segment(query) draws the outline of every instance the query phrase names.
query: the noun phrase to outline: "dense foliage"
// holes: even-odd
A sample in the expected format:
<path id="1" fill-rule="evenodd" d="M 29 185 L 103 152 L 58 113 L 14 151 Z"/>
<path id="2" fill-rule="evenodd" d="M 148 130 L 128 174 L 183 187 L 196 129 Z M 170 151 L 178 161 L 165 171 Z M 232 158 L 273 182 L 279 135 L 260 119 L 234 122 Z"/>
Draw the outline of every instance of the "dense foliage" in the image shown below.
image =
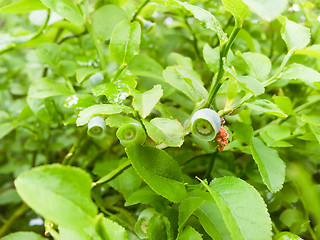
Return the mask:
<path id="1" fill-rule="evenodd" d="M 174 0 L 4 0 L 0 2 L 0 234 L 3 240 L 127 240 L 148 239 L 161 240 L 216 239 L 220 240 L 320 239 L 320 104 L 320 0 L 191 0 L 187 2 Z"/>

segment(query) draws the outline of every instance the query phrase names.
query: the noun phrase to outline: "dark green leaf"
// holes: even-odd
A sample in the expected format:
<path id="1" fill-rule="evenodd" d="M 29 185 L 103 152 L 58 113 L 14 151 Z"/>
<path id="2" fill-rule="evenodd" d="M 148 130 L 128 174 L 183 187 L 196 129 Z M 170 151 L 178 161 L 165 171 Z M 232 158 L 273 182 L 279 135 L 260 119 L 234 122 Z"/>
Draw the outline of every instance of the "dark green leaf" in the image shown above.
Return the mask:
<path id="1" fill-rule="evenodd" d="M 164 151 L 151 147 L 131 144 L 126 149 L 128 157 L 132 164 L 135 169 L 140 176 L 155 192 L 173 202 L 179 202 L 184 198 L 186 194 L 186 190 L 184 185 L 182 181 L 182 175 L 180 167 L 174 159 Z"/>

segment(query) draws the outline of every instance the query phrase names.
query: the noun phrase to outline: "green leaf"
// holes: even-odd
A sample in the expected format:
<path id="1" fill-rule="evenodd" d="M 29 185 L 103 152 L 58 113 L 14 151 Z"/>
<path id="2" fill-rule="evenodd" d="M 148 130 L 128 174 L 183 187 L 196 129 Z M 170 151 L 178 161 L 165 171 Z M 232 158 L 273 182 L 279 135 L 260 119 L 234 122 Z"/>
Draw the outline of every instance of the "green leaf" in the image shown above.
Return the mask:
<path id="1" fill-rule="evenodd" d="M 104 217 L 97 223 L 96 230 L 102 238 L 102 239 L 119 240 L 127 240 L 127 234 L 124 228 L 117 223 L 112 221 L 111 220 Z"/>
<path id="2" fill-rule="evenodd" d="M 59 225 L 59 231 L 60 239 L 58 240 L 69 240 L 73 239 L 80 240 L 91 240 L 92 238 L 82 229 L 76 229 L 61 227 Z"/>
<path id="3" fill-rule="evenodd" d="M 83 68 L 80 68 L 76 70 L 76 78 L 78 83 L 80 83 L 84 81 L 88 77 L 93 74 L 97 72 L 97 70 L 93 68 L 87 67 Z"/>
<path id="4" fill-rule="evenodd" d="M 313 133 L 317 139 L 320 144 L 320 127 L 315 125 L 310 124 L 310 127 Z"/>
<path id="5" fill-rule="evenodd" d="M 90 119 L 95 116 L 100 115 L 110 115 L 117 114 L 123 112 L 128 114 L 132 112 L 132 109 L 129 107 L 121 105 L 105 104 L 98 104 L 89 107 L 81 111 L 80 110 L 79 116 L 77 120 L 77 126 L 81 126 L 89 122 Z"/>
<path id="6" fill-rule="evenodd" d="M 45 7 L 40 0 L 21 0 L 12 3 L 0 9 L 0 13 L 5 13 L 18 14 L 32 11 L 37 10 L 46 9 L 46 5 Z"/>
<path id="7" fill-rule="evenodd" d="M 49 65 L 56 65 L 60 62 L 61 58 L 62 49 L 61 46 L 55 43 L 43 43 L 35 50 L 35 54 L 41 62 L 46 63 Z"/>
<path id="8" fill-rule="evenodd" d="M 132 164 L 134 168 L 143 180 L 158 194 L 164 197 L 173 202 L 180 202 L 184 198 L 186 194 L 186 190 L 183 182 L 182 173 L 180 167 L 174 159 L 164 151 L 156 148 L 132 144 L 127 147 L 126 150 L 128 157 Z"/>
<path id="9" fill-rule="evenodd" d="M 204 28 L 209 29 L 215 31 L 218 37 L 222 43 L 226 42 L 228 40 L 227 36 L 224 32 L 218 21 L 209 11 L 205 10 L 202 8 L 189 4 L 185 2 L 175 1 L 179 4 L 182 5 L 185 9 L 189 11 L 193 14 L 195 18 L 199 20 L 201 24 Z"/>
<path id="10" fill-rule="evenodd" d="M 271 192 L 276 192 L 280 190 L 283 186 L 285 178 L 285 164 L 279 156 L 277 151 L 271 148 L 268 148 L 259 138 L 253 137 L 251 145 L 251 150 L 253 158 L 258 166 L 259 171 L 263 181 Z"/>
<path id="11" fill-rule="evenodd" d="M 234 131 L 234 135 L 235 139 L 239 140 L 247 144 L 248 145 L 250 145 L 252 137 L 254 133 L 252 126 L 241 122 L 234 122 L 232 125 L 232 130 Z"/>
<path id="12" fill-rule="evenodd" d="M 162 80 L 162 75 L 163 67 L 155 60 L 147 55 L 141 54 L 139 54 L 134 56 L 133 60 L 131 62 L 128 66 L 129 69 L 132 74 L 140 76 L 149 77 L 157 79 Z"/>
<path id="13" fill-rule="evenodd" d="M 160 196 L 153 191 L 149 186 L 147 186 L 145 187 L 140 189 L 135 192 L 130 196 L 126 199 L 126 201 L 125 206 L 129 206 L 141 203 L 150 205 L 159 211 L 164 209 L 165 203 L 165 199 Z"/>
<path id="14" fill-rule="evenodd" d="M 217 178 L 212 181 L 209 186 L 205 182 L 201 182 L 207 189 L 212 196 L 220 210 L 224 221 L 230 232 L 233 239 L 242 240 L 271 240 L 272 233 L 271 220 L 264 202 L 262 198 L 256 190 L 250 185 L 241 179 L 234 177 L 224 177 L 220 178 Z"/>
<path id="15" fill-rule="evenodd" d="M 179 230 L 177 231 L 181 232 L 181 231 L 189 218 L 193 213 L 204 201 L 202 198 L 198 197 L 191 197 L 184 199 L 181 203 L 179 207 L 179 220 L 178 222 L 179 226 Z M 181 236 L 180 237 L 181 239 Z"/>
<path id="16" fill-rule="evenodd" d="M 315 84 L 320 82 L 320 73 L 317 71 L 313 69 L 300 64 L 292 64 L 287 70 L 282 73 L 281 78 L 282 79 L 293 79 L 300 80 L 309 86 L 316 89 Z"/>
<path id="17" fill-rule="evenodd" d="M 166 118 L 155 118 L 150 121 L 151 122 L 145 121 L 143 121 L 144 124 L 146 128 L 147 132 L 151 139 L 157 143 L 158 144 L 164 144 L 167 146 L 175 147 L 179 147 L 183 144 L 184 134 L 184 130 L 181 124 L 176 120 L 174 120 Z"/>
<path id="18" fill-rule="evenodd" d="M 279 233 L 274 236 L 274 240 L 303 240 L 303 239 L 296 235 L 292 233 L 288 232 L 281 232 Z"/>
<path id="19" fill-rule="evenodd" d="M 115 5 L 105 5 L 101 7 L 96 11 L 95 11 L 92 17 L 92 28 L 95 35 L 102 40 L 106 41 L 110 39 L 112 31 L 118 23 L 128 18 L 125 12 L 119 7 Z"/>
<path id="20" fill-rule="evenodd" d="M 85 20 L 82 14 L 74 0 L 41 0 L 44 5 L 45 5 L 61 16 L 65 18 L 71 22 L 79 25 L 83 24 Z"/>
<path id="21" fill-rule="evenodd" d="M 96 96 L 98 96 L 105 95 L 110 103 L 118 104 L 123 102 L 130 94 L 130 91 L 126 84 L 119 80 L 118 81 L 109 83 L 105 83 L 98 85 L 94 88 L 92 89 L 92 93 Z"/>
<path id="22" fill-rule="evenodd" d="M 261 130 L 259 134 L 267 144 L 270 147 L 291 147 L 292 145 L 282 140 L 289 137 L 290 137 L 291 133 L 290 127 L 286 126 L 278 125 L 268 125 Z"/>
<path id="23" fill-rule="evenodd" d="M 21 202 L 21 199 L 17 193 L 15 189 L 8 189 L 10 190 L 6 190 L 0 193 L 0 206 L 12 203 L 17 203 Z"/>
<path id="24" fill-rule="evenodd" d="M 1 139 L 11 132 L 15 127 L 13 123 L 11 122 L 2 122 L 4 123 L 0 123 L 0 139 Z"/>
<path id="25" fill-rule="evenodd" d="M 294 49 L 302 49 L 306 47 L 310 41 L 311 36 L 310 29 L 294 22 L 289 20 L 285 17 L 281 17 L 280 20 L 282 22 L 283 26 L 281 30 L 281 35 L 286 44 L 289 50 L 296 48 Z"/>
<path id="26" fill-rule="evenodd" d="M 219 68 L 220 60 L 220 56 L 219 47 L 214 48 L 214 49 L 210 47 L 210 45 L 206 43 L 204 46 L 203 51 L 203 55 L 204 59 L 207 64 L 209 68 L 212 72 L 217 72 Z"/>
<path id="27" fill-rule="evenodd" d="M 271 68 L 271 62 L 269 58 L 263 54 L 247 52 L 242 54 L 241 55 L 248 65 L 249 67 L 249 74 L 253 77 L 261 81 L 261 80 L 265 80 L 268 76 L 270 72 Z"/>
<path id="28" fill-rule="evenodd" d="M 258 15 L 263 19 L 268 20 L 266 21 L 271 21 L 278 17 L 287 7 L 287 0 L 242 0 L 249 8 L 250 10 Z"/>
<path id="29" fill-rule="evenodd" d="M 140 186 L 142 181 L 141 179 L 136 173 L 133 168 L 130 168 L 125 170 L 114 179 L 108 182 L 109 185 L 116 190 L 121 193 L 124 197 L 126 199 L 129 197 L 138 190 Z M 118 159 L 105 161 L 101 161 L 95 164 L 95 166 L 93 170 L 93 173 L 97 174 L 99 177 L 103 177 L 119 167 L 128 159 L 124 158 L 120 160 Z"/>
<path id="30" fill-rule="evenodd" d="M 183 93 L 192 100 L 195 101 L 200 101 L 201 99 L 199 95 L 192 86 L 185 81 L 179 74 L 176 68 L 177 67 L 173 67 L 169 66 L 163 72 L 163 77 L 165 81 Z"/>
<path id="31" fill-rule="evenodd" d="M 317 45 L 313 45 L 309 47 L 303 49 L 299 49 L 294 52 L 295 55 L 306 55 L 314 57 L 319 59 L 320 57 L 320 46 L 318 43 Z"/>
<path id="32" fill-rule="evenodd" d="M 127 116 L 117 115 L 110 115 L 106 120 L 106 124 L 111 127 L 115 127 L 118 128 L 125 124 L 132 123 L 139 123 L 138 121 L 132 118 Z"/>
<path id="33" fill-rule="evenodd" d="M 35 99 L 41 99 L 49 97 L 64 95 L 71 95 L 75 93 L 65 84 L 53 82 L 46 78 L 43 78 L 43 79 L 33 82 L 30 87 L 28 93 L 28 97 Z"/>
<path id="34" fill-rule="evenodd" d="M 190 226 L 187 226 L 182 233 L 177 239 L 178 240 L 201 240 L 203 239 L 201 234 L 199 233 L 194 229 Z"/>
<path id="35" fill-rule="evenodd" d="M 122 63 L 129 63 L 133 59 L 134 55 L 138 54 L 140 49 L 141 28 L 139 23 L 136 21 L 131 23 L 127 20 L 124 20 L 117 24 L 112 32 L 110 42 L 110 47 L 109 45 L 110 52 L 117 62 Z"/>
<path id="36" fill-rule="evenodd" d="M 40 235 L 33 232 L 21 232 L 23 231 L 19 232 L 12 233 L 1 238 L 1 240 L 45 240 L 48 239 L 41 236 Z"/>
<path id="37" fill-rule="evenodd" d="M 148 239 L 167 240 L 173 240 L 173 238 L 171 236 L 171 228 L 169 220 L 166 217 L 159 214 L 156 214 L 152 216 L 148 223 L 147 234 L 150 238 Z"/>
<path id="38" fill-rule="evenodd" d="M 201 224 L 204 229 L 212 238 L 212 239 L 223 240 L 232 240 L 232 238 L 228 229 L 224 221 L 220 211 L 217 205 L 210 199 L 211 200 L 206 200 L 194 213 L 194 214 L 199 220 Z"/>
<path id="39" fill-rule="evenodd" d="M 242 0 L 222 0 L 222 2 L 227 11 L 228 11 L 234 16 L 236 21 L 236 25 L 240 28 L 242 27 L 243 21 L 251 15 L 251 11 L 250 10 L 246 4 L 244 4 Z"/>
<path id="40" fill-rule="evenodd" d="M 237 78 L 236 79 L 250 92 L 256 96 L 258 96 L 264 93 L 265 91 L 265 89 L 262 83 L 254 78 L 250 76 L 237 76 Z"/>
<path id="41" fill-rule="evenodd" d="M 151 112 L 154 107 L 163 95 L 163 91 L 161 87 L 161 85 L 155 85 L 152 89 L 145 92 L 141 94 L 142 93 L 136 92 L 134 93 L 134 97 L 132 105 L 139 113 L 142 118 L 144 118 L 148 116 Z"/>
<path id="42" fill-rule="evenodd" d="M 190 86 L 191 86 L 194 91 L 198 95 L 200 99 L 202 99 L 206 100 L 208 97 L 208 93 L 206 89 L 204 88 L 203 83 L 201 80 L 201 78 L 198 73 L 191 68 L 183 66 L 178 66 L 175 68 L 180 78 L 181 78 Z"/>
<path id="43" fill-rule="evenodd" d="M 65 166 L 58 164 L 53 164 L 34 168 L 27 172 L 22 173 L 15 181 L 15 184 L 17 191 L 23 200 L 36 212 L 45 218 L 59 225 L 66 227 L 85 227 L 91 225 L 97 213 L 97 209 L 90 196 L 92 181 L 90 175 L 84 171 L 75 167 Z"/>
<path id="44" fill-rule="evenodd" d="M 293 110 L 293 105 L 290 98 L 285 96 L 274 96 L 272 97 L 275 103 L 285 114 L 290 115 L 294 113 Z"/>
<path id="45" fill-rule="evenodd" d="M 259 99 L 251 103 L 246 103 L 247 106 L 252 109 L 258 111 L 274 115 L 280 117 L 287 117 L 287 115 L 280 110 L 276 105 L 268 100 L 264 99 Z"/>

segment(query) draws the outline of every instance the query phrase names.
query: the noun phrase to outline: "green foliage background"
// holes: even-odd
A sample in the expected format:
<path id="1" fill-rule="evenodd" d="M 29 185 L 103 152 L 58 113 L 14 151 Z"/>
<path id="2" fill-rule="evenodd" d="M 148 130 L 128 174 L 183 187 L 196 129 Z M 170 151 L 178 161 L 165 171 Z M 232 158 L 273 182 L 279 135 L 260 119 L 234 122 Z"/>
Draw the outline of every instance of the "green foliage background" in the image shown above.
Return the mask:
<path id="1" fill-rule="evenodd" d="M 320 107 L 320 0 L 191 0 L 186 2 L 170 0 L 2 0 L 0 4 L 0 236 L 4 240 L 27 239 L 83 240 L 168 239 L 186 240 L 191 239 L 320 239 Z M 207 141 L 192 134 L 191 117 L 201 108 L 210 108 L 218 113 L 229 136 L 229 142 L 220 153 L 217 149 L 219 140 Z M 139 138 L 133 143 L 125 141 L 117 130 L 123 127 L 131 134 L 130 124 L 138 125 Z M 102 133 L 99 137 L 87 127 L 95 116 L 102 116 Z"/>

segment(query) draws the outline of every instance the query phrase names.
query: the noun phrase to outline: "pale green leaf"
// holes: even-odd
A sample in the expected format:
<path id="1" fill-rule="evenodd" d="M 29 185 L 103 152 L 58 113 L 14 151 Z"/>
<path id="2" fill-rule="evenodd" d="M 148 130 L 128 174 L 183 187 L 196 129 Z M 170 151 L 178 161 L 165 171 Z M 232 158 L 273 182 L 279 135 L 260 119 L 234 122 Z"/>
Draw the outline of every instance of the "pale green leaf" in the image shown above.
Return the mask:
<path id="1" fill-rule="evenodd" d="M 77 120 L 77 126 L 81 126 L 89 122 L 90 119 L 95 116 L 100 115 L 110 115 L 117 114 L 123 112 L 128 114 L 132 112 L 132 109 L 129 107 L 123 105 L 105 104 L 98 104 L 89 107 L 81 111 L 80 110 L 79 116 Z"/>
<path id="2" fill-rule="evenodd" d="M 92 239 L 89 234 L 88 234 L 82 229 L 76 229 L 61 227 L 60 225 L 59 230 L 60 240 L 90 240 Z"/>
<path id="3" fill-rule="evenodd" d="M 310 29 L 294 22 L 287 19 L 288 18 L 282 17 L 281 19 L 283 26 L 281 30 L 281 35 L 286 44 L 289 50 L 296 48 L 294 49 L 302 49 L 306 47 L 310 41 L 311 36 Z"/>
<path id="4" fill-rule="evenodd" d="M 53 165 L 47 165 L 34 168 L 29 171 L 23 173 L 15 180 L 15 184 L 17 191 L 23 200 L 36 212 L 45 218 L 59 225 L 67 227 L 85 227 L 91 225 L 97 213 L 97 209 L 90 196 L 92 181 L 90 175 L 81 169 L 74 167 L 57 164 Z"/>
<path id="5" fill-rule="evenodd" d="M 141 94 L 142 93 L 136 92 L 134 94 L 134 99 L 132 104 L 134 108 L 138 111 L 141 117 L 144 118 L 148 116 L 151 112 L 154 107 L 163 95 L 163 91 L 161 87 L 161 85 L 155 85 L 152 89 L 145 92 Z"/>
<path id="6" fill-rule="evenodd" d="M 261 80 L 265 80 L 268 76 L 270 72 L 271 68 L 271 62 L 269 58 L 263 54 L 247 52 L 242 54 L 241 55 L 248 65 L 249 67 L 249 72 L 251 76 L 261 81 Z"/>
<path id="7" fill-rule="evenodd" d="M 258 167 L 261 176 L 263 181 L 271 192 L 276 192 L 280 190 L 283 186 L 285 178 L 285 164 L 279 156 L 277 151 L 271 148 L 269 148 L 258 138 L 254 137 L 252 138 L 251 149 L 252 155 Z"/>
<path id="8" fill-rule="evenodd" d="M 219 47 L 214 48 L 211 48 L 209 44 L 205 44 L 203 50 L 203 55 L 204 59 L 208 66 L 211 71 L 215 73 L 216 72 L 218 71 L 220 62 L 220 56 Z"/>
<path id="9" fill-rule="evenodd" d="M 150 121 L 151 122 L 145 121 L 144 120 L 144 124 L 146 128 L 148 134 L 152 140 L 153 140 L 158 144 L 165 144 L 166 146 L 179 147 L 183 144 L 184 134 L 184 130 L 181 124 L 177 120 L 173 120 L 168 118 L 155 118 Z"/>
<path id="10" fill-rule="evenodd" d="M 251 103 L 246 103 L 247 106 L 252 109 L 258 111 L 274 115 L 280 117 L 287 117 L 287 115 L 280 110 L 275 104 L 268 100 L 264 99 L 259 99 Z"/>
<path id="11" fill-rule="evenodd" d="M 41 236 L 40 235 L 33 232 L 26 232 L 20 231 L 22 232 L 18 232 L 12 233 L 1 238 L 1 240 L 45 240 L 48 239 Z"/>
<path id="12" fill-rule="evenodd" d="M 43 79 L 33 82 L 30 87 L 28 93 L 28 97 L 35 99 L 41 99 L 49 97 L 64 95 L 70 95 L 74 94 L 74 93 L 66 84 L 53 82 L 46 78 L 43 78 Z"/>
<path id="13" fill-rule="evenodd" d="M 180 202 L 184 198 L 186 194 L 186 190 L 183 182 L 182 173 L 180 167 L 176 161 L 168 154 L 165 151 L 151 147 L 132 144 L 127 147 L 126 150 L 128 157 L 131 162 L 133 167 L 144 181 L 158 194 L 164 197 L 173 202 Z"/>
<path id="14" fill-rule="evenodd" d="M 168 66 L 163 72 L 163 77 L 165 81 L 166 82 L 177 89 L 182 92 L 193 101 L 199 101 L 202 99 L 201 98 L 199 94 L 192 85 L 192 79 L 188 84 L 179 73 L 176 67 L 174 67 Z"/>
<path id="15" fill-rule="evenodd" d="M 272 240 L 271 224 L 271 220 L 264 202 L 257 190 L 241 179 L 234 177 L 224 177 L 222 178 L 217 178 L 212 181 L 209 186 L 206 183 L 202 182 L 212 196 L 221 212 L 224 221 L 230 232 L 233 239 L 242 240 Z"/>
<path id="16" fill-rule="evenodd" d="M 191 68 L 189 68 L 182 66 L 177 66 L 176 69 L 177 72 L 180 78 L 181 78 L 189 85 L 193 88 L 194 92 L 198 94 L 199 98 L 202 99 L 206 100 L 208 97 L 208 93 L 206 89 L 204 87 L 201 78 L 198 73 Z"/>
<path id="17" fill-rule="evenodd" d="M 139 54 L 135 56 L 131 62 L 128 67 L 131 73 L 135 75 L 140 76 L 149 77 L 157 79 L 162 80 L 162 75 L 163 67 L 155 60 L 149 56 L 143 54 Z"/>
<path id="18" fill-rule="evenodd" d="M 313 88 L 315 88 L 315 83 L 319 83 L 320 81 L 320 73 L 317 71 L 313 69 L 300 64 L 292 64 L 287 70 L 282 73 L 281 78 L 282 79 L 288 79 L 292 80 L 293 79 L 300 80 L 309 86 Z"/>
<path id="19" fill-rule="evenodd" d="M 87 77 L 88 77 L 93 74 L 97 72 L 97 70 L 93 68 L 89 67 L 84 67 L 86 68 L 80 68 L 76 70 L 76 78 L 78 83 L 80 83 L 87 79 Z"/>
<path id="20" fill-rule="evenodd" d="M 203 27 L 211 30 L 215 31 L 218 37 L 222 42 L 226 42 L 228 40 L 227 36 L 224 32 L 218 21 L 211 13 L 204 9 L 187 3 L 186 2 L 176 1 L 178 4 L 182 5 L 182 6 L 193 14 L 195 18 L 199 20 Z"/>
<path id="21" fill-rule="evenodd" d="M 250 10 L 246 4 L 244 4 L 242 0 L 222 0 L 222 2 L 227 11 L 228 11 L 235 17 L 236 23 L 238 27 L 242 27 L 243 21 L 251 15 L 251 11 Z"/>
<path id="22" fill-rule="evenodd" d="M 294 52 L 295 55 L 306 55 L 314 57 L 319 59 L 320 57 L 320 44 L 315 44 L 317 45 L 313 45 L 309 47 L 303 49 L 299 49 Z"/>
<path id="23" fill-rule="evenodd" d="M 258 96 L 264 93 L 265 91 L 265 89 L 262 83 L 254 78 L 250 76 L 237 76 L 237 78 L 236 78 L 248 91 L 256 96 Z"/>
<path id="24" fill-rule="evenodd" d="M 287 0 L 242 0 L 249 8 L 250 10 L 258 15 L 263 19 L 270 21 L 271 21 L 278 17 L 282 12 L 286 10 L 288 2 Z"/>
<path id="25" fill-rule="evenodd" d="M 130 23 L 128 20 L 124 20 L 117 24 L 114 28 L 111 35 L 110 44 L 109 48 L 110 52 L 117 62 L 122 63 L 129 63 L 133 59 L 134 55 L 138 54 L 140 49 L 141 29 L 139 22 L 135 21 Z"/>
<path id="26" fill-rule="evenodd" d="M 106 41 L 106 40 L 110 39 L 111 34 L 116 25 L 120 22 L 128 18 L 125 12 L 119 7 L 115 5 L 105 5 L 101 7 L 96 11 L 95 11 L 92 17 L 92 28 L 95 35 L 102 40 Z"/>
<path id="27" fill-rule="evenodd" d="M 0 11 L 0 13 L 5 13 L 18 14 L 32 11 L 37 10 L 46 9 L 46 5 L 45 7 L 40 0 L 19 0 L 1 8 Z"/>
<path id="28" fill-rule="evenodd" d="M 76 24 L 80 25 L 84 23 L 84 17 L 83 17 L 81 12 L 74 0 L 41 0 L 44 5 L 51 9 L 55 12 L 68 20 L 73 23 Z"/>

